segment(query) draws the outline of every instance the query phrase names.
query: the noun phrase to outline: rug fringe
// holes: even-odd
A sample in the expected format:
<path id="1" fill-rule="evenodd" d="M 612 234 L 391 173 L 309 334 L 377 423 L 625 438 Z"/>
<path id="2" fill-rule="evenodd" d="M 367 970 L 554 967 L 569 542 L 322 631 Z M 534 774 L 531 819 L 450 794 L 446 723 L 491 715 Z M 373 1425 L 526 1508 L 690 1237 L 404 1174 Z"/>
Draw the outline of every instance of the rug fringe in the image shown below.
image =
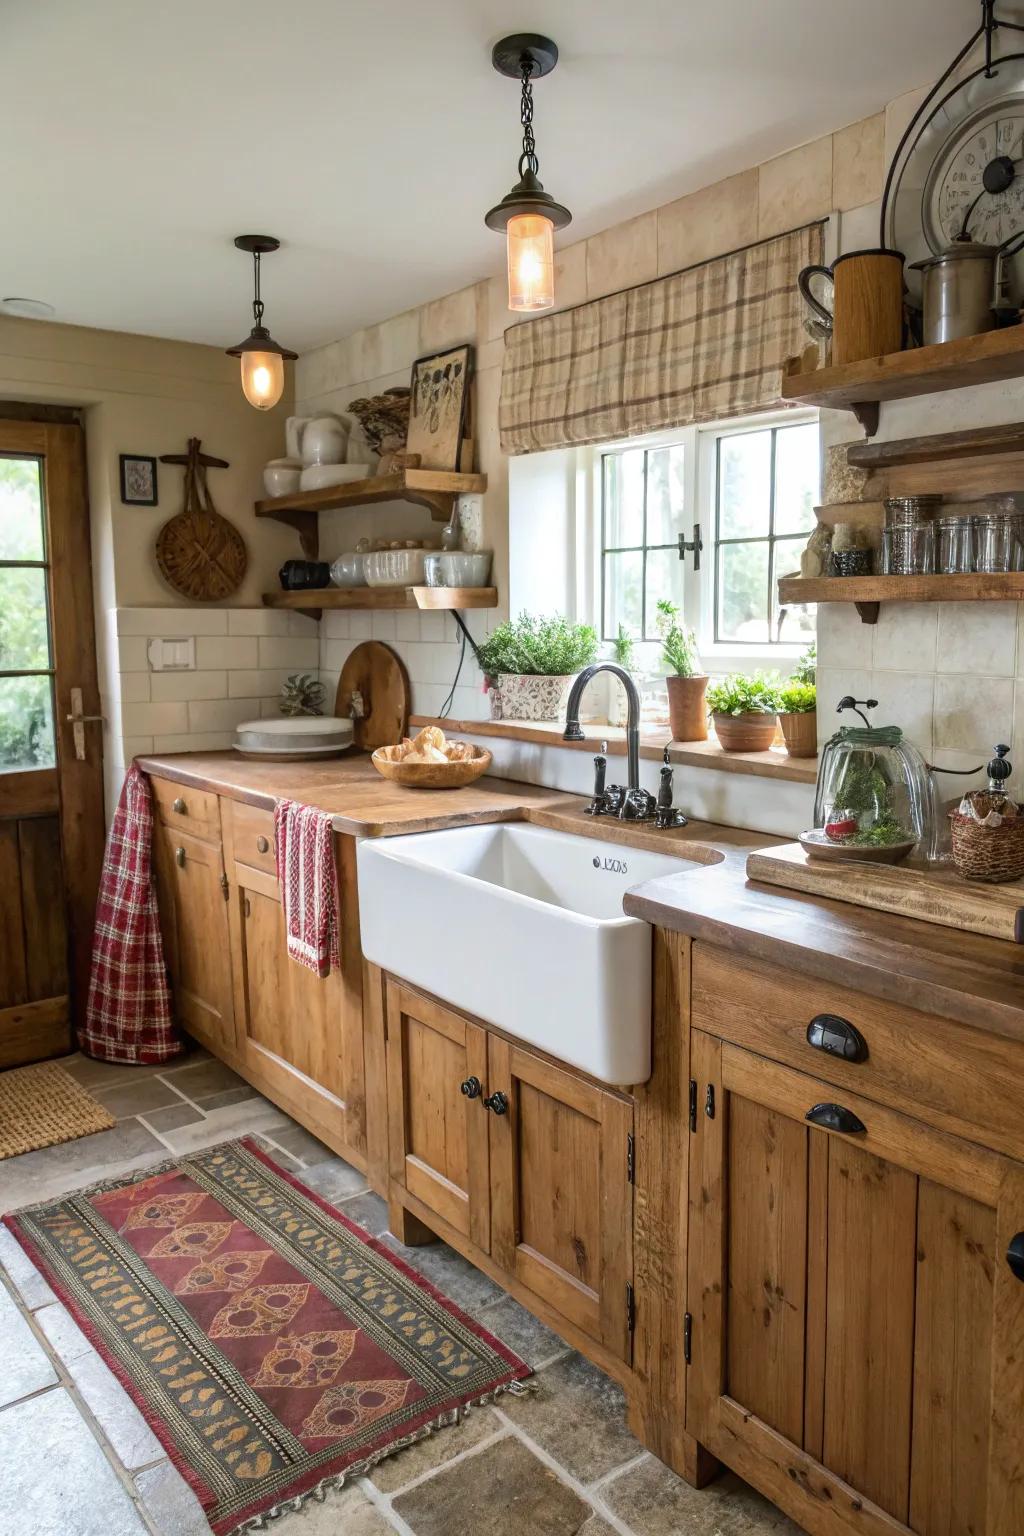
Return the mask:
<path id="1" fill-rule="evenodd" d="M 299 1512 L 305 1505 L 313 1501 L 323 1504 L 328 1494 L 342 1490 L 349 1483 L 367 1475 L 385 1459 L 426 1439 L 439 1430 L 456 1425 L 466 1418 L 473 1409 L 490 1405 L 503 1394 L 523 1395 L 536 1390 L 536 1386 L 515 1380 L 500 1385 L 459 1408 L 447 1411 L 412 1433 L 381 1448 L 358 1463 L 354 1463 L 341 1472 L 327 1477 L 305 1492 L 288 1498 L 231 1528 L 226 1536 L 245 1536 L 249 1533 L 269 1530 L 270 1522 L 287 1514 Z"/>

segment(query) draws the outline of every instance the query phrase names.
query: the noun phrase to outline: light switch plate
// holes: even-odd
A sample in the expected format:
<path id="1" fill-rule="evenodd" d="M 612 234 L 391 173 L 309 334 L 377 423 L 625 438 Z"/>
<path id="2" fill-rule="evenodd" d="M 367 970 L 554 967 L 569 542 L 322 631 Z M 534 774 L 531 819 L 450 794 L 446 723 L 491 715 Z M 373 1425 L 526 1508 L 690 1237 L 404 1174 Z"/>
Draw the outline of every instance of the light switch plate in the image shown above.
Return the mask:
<path id="1" fill-rule="evenodd" d="M 150 667 L 153 672 L 172 670 L 178 671 L 195 670 L 195 637 L 154 637 L 149 640 L 147 653 Z"/>

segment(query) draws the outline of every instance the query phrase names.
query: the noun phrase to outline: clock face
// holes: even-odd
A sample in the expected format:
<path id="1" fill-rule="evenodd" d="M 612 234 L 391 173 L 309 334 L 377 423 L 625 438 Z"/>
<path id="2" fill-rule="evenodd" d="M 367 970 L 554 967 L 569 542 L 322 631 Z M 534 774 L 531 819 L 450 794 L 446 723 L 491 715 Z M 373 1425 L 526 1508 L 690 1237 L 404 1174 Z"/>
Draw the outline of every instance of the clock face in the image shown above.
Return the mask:
<path id="1" fill-rule="evenodd" d="M 961 234 L 966 216 L 970 239 L 995 246 L 1024 230 L 1024 100 L 1018 97 L 989 107 L 959 126 L 937 154 L 926 183 L 922 209 L 924 230 L 933 253 L 938 253 Z M 1013 162 L 1011 167 L 1001 163 L 1001 180 L 1010 184 L 997 191 L 987 192 L 983 178 L 987 168 L 996 160 Z"/>

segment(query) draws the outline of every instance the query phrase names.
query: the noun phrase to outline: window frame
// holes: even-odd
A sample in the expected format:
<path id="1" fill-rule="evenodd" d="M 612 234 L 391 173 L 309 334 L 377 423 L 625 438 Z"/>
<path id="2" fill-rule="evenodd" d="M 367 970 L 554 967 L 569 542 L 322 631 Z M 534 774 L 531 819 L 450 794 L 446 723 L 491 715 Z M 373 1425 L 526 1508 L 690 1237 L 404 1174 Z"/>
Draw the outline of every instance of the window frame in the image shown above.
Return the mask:
<path id="1" fill-rule="evenodd" d="M 702 539 L 701 570 L 695 572 L 692 554 L 683 562 L 683 608 L 686 621 L 696 632 L 699 652 L 706 670 L 717 674 L 759 667 L 784 669 L 802 654 L 810 642 L 802 637 L 791 641 L 719 641 L 717 637 L 717 578 L 719 542 L 753 542 L 757 540 L 717 541 L 718 465 L 721 439 L 731 435 L 810 424 L 819 424 L 819 453 L 823 452 L 818 411 L 813 409 L 785 409 L 646 435 L 593 446 L 586 522 L 591 534 L 589 601 L 583 610 L 589 612 L 604 646 L 611 643 L 603 638 L 605 618 L 605 556 L 620 546 L 604 546 L 603 460 L 607 454 L 642 448 L 647 450 L 673 446 L 684 447 L 684 503 L 693 508 Z M 779 540 L 769 533 L 769 581 L 773 581 L 771 557 Z M 658 642 L 637 640 L 636 645 L 653 656 Z M 692 536 L 690 519 L 686 521 L 684 537 Z M 774 478 L 771 497 L 774 508 Z"/>

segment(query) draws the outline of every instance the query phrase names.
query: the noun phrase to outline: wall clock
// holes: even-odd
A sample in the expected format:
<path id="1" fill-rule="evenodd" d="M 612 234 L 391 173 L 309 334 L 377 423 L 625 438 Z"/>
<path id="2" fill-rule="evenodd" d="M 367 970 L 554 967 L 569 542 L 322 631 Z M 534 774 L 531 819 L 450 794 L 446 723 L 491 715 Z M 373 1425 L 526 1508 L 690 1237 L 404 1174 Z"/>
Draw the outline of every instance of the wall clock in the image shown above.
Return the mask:
<path id="1" fill-rule="evenodd" d="M 976 241 L 1006 248 L 1011 255 L 1024 240 L 1024 53 L 996 53 L 997 36 L 1004 28 L 1014 33 L 1024 30 L 1015 23 L 996 20 L 994 0 L 983 0 L 983 22 L 922 102 L 908 126 L 889 167 L 882 206 L 881 243 L 904 253 L 908 262 L 907 282 L 913 296 L 920 295 L 921 274 L 910 269 L 910 264 L 940 252 L 965 232 Z M 1021 294 L 1024 260 L 1019 258 L 1008 264 L 1015 294 Z M 980 45 L 984 60 L 975 69 L 967 69 L 967 59 Z"/>

